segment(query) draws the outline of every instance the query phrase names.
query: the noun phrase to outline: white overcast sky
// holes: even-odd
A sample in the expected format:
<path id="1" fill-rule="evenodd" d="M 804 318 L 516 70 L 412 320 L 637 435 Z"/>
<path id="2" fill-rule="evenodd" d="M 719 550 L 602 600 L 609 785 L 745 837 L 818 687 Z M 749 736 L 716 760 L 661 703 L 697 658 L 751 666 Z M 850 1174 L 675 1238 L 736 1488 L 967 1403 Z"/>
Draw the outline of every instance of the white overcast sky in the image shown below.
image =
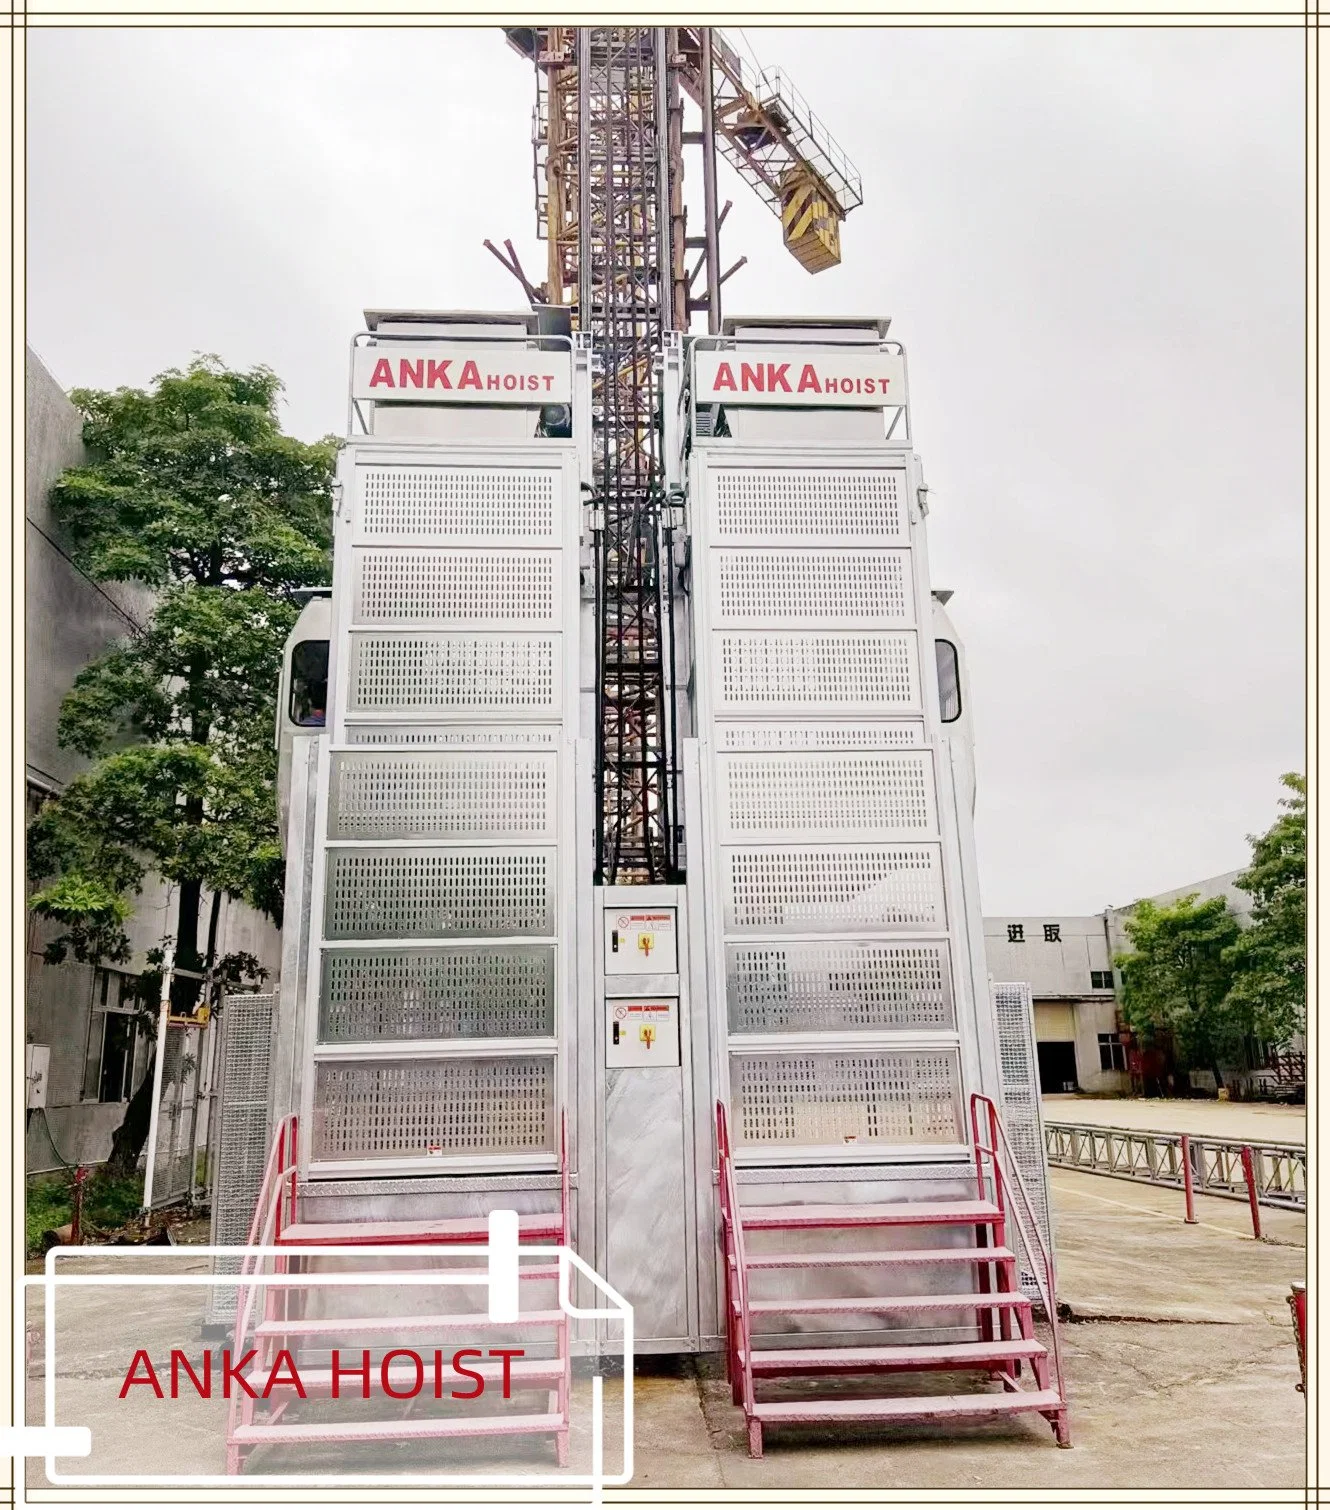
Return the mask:
<path id="1" fill-rule="evenodd" d="M 985 913 L 1076 915 L 1242 866 L 1247 835 L 1272 821 L 1280 771 L 1303 768 L 1304 713 L 1304 40 L 1301 30 L 747 30 L 744 40 L 765 66 L 782 65 L 863 173 L 865 202 L 845 223 L 843 265 L 811 278 L 782 250 L 776 219 L 726 170 L 721 195 L 734 198 L 722 254 L 750 261 L 727 287 L 729 313 L 889 314 L 910 355 L 915 434 L 930 484 L 933 584 L 955 589 L 951 610 L 968 647 L 978 736 L 978 845 Z M 287 385 L 286 427 L 304 439 L 343 430 L 347 344 L 366 306 L 517 308 L 517 288 L 480 243 L 510 236 L 538 281 L 529 135 L 534 79 L 495 27 L 477 30 L 28 30 L 28 340 L 65 387 L 140 385 L 199 350 L 275 368 Z"/>

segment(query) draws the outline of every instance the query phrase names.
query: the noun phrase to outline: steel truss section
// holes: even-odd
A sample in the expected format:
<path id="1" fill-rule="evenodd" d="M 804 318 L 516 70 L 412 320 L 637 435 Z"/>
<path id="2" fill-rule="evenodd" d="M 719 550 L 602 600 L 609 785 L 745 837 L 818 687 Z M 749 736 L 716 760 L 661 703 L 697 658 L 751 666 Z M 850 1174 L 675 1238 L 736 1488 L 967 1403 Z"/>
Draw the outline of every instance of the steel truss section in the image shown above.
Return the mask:
<path id="1" fill-rule="evenodd" d="M 1047 1122 L 1045 1132 L 1049 1164 L 1180 1189 L 1184 1184 L 1183 1134 L 1170 1132 L 1131 1130 Z M 1306 1210 L 1306 1148 L 1299 1145 L 1238 1142 L 1188 1134 L 1193 1186 L 1197 1193 L 1246 1201 L 1249 1197 L 1242 1157 L 1244 1147 L 1251 1150 L 1259 1203 L 1270 1206 Z"/>
<path id="2" fill-rule="evenodd" d="M 662 581 L 659 353 L 663 347 L 670 265 L 661 213 L 670 200 L 663 179 L 661 99 L 667 70 L 664 29 L 607 27 L 577 29 L 579 153 L 579 325 L 592 350 L 593 472 L 597 621 L 597 884 L 668 883 L 679 881 L 677 779 L 666 706 L 666 657 L 673 636 L 669 586 Z"/>

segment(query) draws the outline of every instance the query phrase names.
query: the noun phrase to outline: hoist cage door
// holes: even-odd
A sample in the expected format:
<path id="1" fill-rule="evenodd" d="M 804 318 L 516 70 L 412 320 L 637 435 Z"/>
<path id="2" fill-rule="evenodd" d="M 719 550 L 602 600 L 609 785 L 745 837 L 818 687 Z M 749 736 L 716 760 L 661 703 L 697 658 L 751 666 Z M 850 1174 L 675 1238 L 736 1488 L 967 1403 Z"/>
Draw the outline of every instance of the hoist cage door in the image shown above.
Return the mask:
<path id="1" fill-rule="evenodd" d="M 302 1154 L 311 1175 L 378 1176 L 487 1170 L 544 1170 L 557 1163 L 557 1107 L 566 1103 L 575 875 L 571 821 L 577 675 L 579 493 L 573 447 L 545 440 L 500 446 L 367 442 L 348 446 L 341 463 L 343 498 L 335 544 L 330 719 L 319 782 L 310 980 L 318 998 L 308 1022 Z"/>
<path id="2" fill-rule="evenodd" d="M 972 929 L 950 762 L 938 708 L 926 553 L 911 456 L 897 447 L 759 448 L 717 440 L 694 447 L 690 508 L 695 550 L 696 674 L 712 995 L 719 1003 L 717 1068 L 729 1103 L 736 1158 L 741 1165 L 962 1162 L 968 1146 L 967 1092 L 982 1087 Z"/>

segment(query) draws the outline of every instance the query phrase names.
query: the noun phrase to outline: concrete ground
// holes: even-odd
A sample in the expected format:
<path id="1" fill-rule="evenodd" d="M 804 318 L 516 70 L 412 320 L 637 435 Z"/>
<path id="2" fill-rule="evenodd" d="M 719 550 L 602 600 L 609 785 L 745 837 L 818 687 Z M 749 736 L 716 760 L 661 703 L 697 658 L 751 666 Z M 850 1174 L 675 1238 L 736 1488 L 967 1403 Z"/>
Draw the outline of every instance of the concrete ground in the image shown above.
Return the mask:
<path id="1" fill-rule="evenodd" d="M 747 1457 L 744 1425 L 715 1360 L 640 1360 L 635 1383 L 636 1488 L 705 1491 L 852 1488 L 1149 1488 L 1296 1489 L 1304 1483 L 1305 1413 L 1286 1295 L 1305 1268 L 1305 1220 L 1291 1212 L 1266 1212 L 1266 1242 L 1252 1239 L 1245 1205 L 1199 1197 L 1197 1226 L 1185 1226 L 1179 1192 L 1058 1169 L 1051 1178 L 1057 1233 L 1060 1296 L 1071 1317 L 1061 1326 L 1074 1446 L 1060 1452 L 1046 1423 L 1034 1417 L 959 1428 L 903 1427 L 891 1430 L 791 1428 L 770 1432 L 762 1461 Z M 147 1346 L 156 1357 L 196 1336 L 203 1291 L 176 1288 L 147 1291 L 64 1291 L 59 1304 L 58 1421 L 94 1425 L 94 1460 L 62 1462 L 69 1472 L 221 1472 L 223 1467 L 220 1401 L 158 1400 L 144 1388 L 116 1398 L 132 1349 Z M 319 1448 L 317 1457 L 267 1458 L 267 1470 L 344 1472 L 459 1471 L 451 1449 L 435 1444 L 340 1456 L 337 1448 Z M 497 1443 L 470 1462 L 471 1471 L 553 1471 L 553 1455 L 544 1445 L 521 1452 Z M 590 1380 L 579 1379 L 574 1398 L 573 1468 L 589 1466 Z M 43 1381 L 40 1360 L 30 1370 L 29 1420 L 41 1420 Z M 612 1424 L 622 1400 L 619 1383 L 605 1381 L 607 1417 Z M 40 1352 L 41 1297 L 33 1293 L 28 1308 Z M 618 1433 L 607 1427 L 607 1463 L 618 1459 Z M 178 1250 L 171 1269 L 201 1263 Z M 940 1375 L 931 1386 L 945 1393 L 956 1381 Z M 32 1462 L 28 1483 L 42 1483 L 40 1464 Z M 885 1386 L 918 1393 L 914 1380 Z"/>
<path id="2" fill-rule="evenodd" d="M 1256 1102 L 1223 1102 L 1207 1099 L 1117 1099 L 1055 1094 L 1041 1097 L 1046 1120 L 1142 1130 L 1180 1132 L 1219 1138 L 1306 1144 L 1306 1107 Z"/>

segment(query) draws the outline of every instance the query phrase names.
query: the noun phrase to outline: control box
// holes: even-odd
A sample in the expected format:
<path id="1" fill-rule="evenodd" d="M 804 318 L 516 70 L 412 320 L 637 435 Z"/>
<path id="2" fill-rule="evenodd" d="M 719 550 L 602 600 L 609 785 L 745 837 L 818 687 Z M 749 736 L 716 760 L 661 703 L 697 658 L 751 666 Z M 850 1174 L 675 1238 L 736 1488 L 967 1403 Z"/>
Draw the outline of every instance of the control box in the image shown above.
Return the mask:
<path id="1" fill-rule="evenodd" d="M 636 908 L 604 908 L 604 967 L 606 975 L 673 975 L 678 973 L 677 907 L 672 906 L 646 907 Z"/>
<path id="2" fill-rule="evenodd" d="M 49 1074 L 50 1046 L 42 1044 L 28 1044 L 25 1051 L 26 1105 L 28 1110 L 45 1108 L 47 1101 L 47 1083 Z"/>
<path id="3" fill-rule="evenodd" d="M 679 1002 L 677 997 L 657 997 L 649 999 L 613 998 L 607 999 L 606 1044 L 607 1067 L 676 1068 L 680 1066 Z"/>

